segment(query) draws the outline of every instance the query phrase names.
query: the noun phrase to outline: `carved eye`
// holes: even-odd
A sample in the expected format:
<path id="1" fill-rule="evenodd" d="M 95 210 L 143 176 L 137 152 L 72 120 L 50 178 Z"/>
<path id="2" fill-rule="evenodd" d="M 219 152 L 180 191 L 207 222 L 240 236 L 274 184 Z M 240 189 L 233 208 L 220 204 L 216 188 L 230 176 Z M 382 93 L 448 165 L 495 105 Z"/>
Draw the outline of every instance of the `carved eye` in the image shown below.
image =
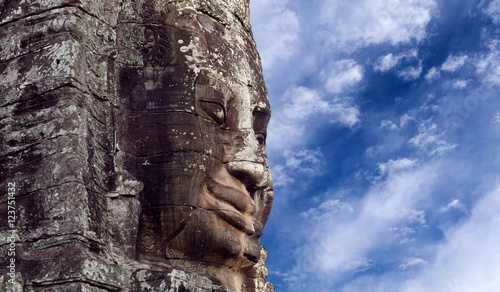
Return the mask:
<path id="1" fill-rule="evenodd" d="M 256 138 L 259 144 L 260 145 L 264 145 L 266 142 L 266 138 L 265 134 L 261 133 L 256 133 Z"/>
<path id="2" fill-rule="evenodd" d="M 223 106 L 218 103 L 214 102 L 206 101 L 201 101 L 200 103 L 203 110 L 207 115 L 210 118 L 214 121 L 219 125 L 223 125 L 225 122 L 225 111 Z"/>

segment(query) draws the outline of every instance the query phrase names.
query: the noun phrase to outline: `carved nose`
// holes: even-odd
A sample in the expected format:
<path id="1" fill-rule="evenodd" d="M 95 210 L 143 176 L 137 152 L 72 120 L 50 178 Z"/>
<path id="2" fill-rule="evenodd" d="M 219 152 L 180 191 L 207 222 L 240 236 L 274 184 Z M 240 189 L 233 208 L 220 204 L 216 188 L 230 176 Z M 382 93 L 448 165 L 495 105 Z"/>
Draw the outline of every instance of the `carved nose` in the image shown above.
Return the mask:
<path id="1" fill-rule="evenodd" d="M 266 172 L 266 168 L 263 164 L 247 161 L 232 161 L 227 164 L 227 169 L 229 173 L 243 183 L 246 187 L 249 192 L 255 191 L 255 190 L 263 187 L 263 183 L 265 176 Z"/>

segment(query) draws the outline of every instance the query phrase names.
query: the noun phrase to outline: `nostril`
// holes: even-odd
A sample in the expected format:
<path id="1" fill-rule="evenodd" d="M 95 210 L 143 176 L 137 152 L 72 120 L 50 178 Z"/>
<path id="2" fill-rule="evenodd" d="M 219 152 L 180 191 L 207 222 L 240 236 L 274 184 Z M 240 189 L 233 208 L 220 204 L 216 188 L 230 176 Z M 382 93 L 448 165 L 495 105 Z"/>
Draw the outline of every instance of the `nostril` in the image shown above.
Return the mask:
<path id="1" fill-rule="evenodd" d="M 254 199 L 255 190 L 254 192 L 253 187 L 254 186 L 247 186 L 246 189 L 248 193 L 249 193 L 251 198 Z"/>
<path id="2" fill-rule="evenodd" d="M 265 170 L 264 166 L 261 164 L 252 162 L 244 161 L 237 161 L 235 162 L 229 162 L 227 165 L 227 169 L 230 174 L 238 180 L 244 184 L 247 189 L 251 194 L 255 192 L 257 184 L 263 179 Z"/>
<path id="3" fill-rule="evenodd" d="M 257 190 L 255 189 L 255 185 L 250 185 L 252 186 L 247 186 L 246 188 L 252 199 L 253 201 L 255 198 L 254 199 L 255 195 L 255 194 Z"/>
<path id="4" fill-rule="evenodd" d="M 253 200 L 255 199 L 255 195 L 259 192 L 260 192 L 267 187 L 266 185 L 260 186 L 254 184 L 246 187 L 247 190 Z"/>
<path id="5" fill-rule="evenodd" d="M 249 186 L 251 182 L 250 181 L 249 176 L 242 171 L 236 170 L 232 171 L 229 171 L 230 174 L 241 182 L 246 186 Z"/>

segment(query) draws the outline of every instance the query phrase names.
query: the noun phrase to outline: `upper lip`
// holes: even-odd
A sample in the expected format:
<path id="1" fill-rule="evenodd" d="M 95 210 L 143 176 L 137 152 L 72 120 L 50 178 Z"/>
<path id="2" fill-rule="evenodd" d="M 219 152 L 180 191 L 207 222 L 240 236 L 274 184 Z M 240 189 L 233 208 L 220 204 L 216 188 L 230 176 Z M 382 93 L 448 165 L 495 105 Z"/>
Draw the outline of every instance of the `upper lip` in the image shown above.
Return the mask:
<path id="1" fill-rule="evenodd" d="M 241 188 L 234 186 L 228 186 L 214 180 L 210 180 L 207 186 L 209 192 L 212 194 L 218 199 L 230 204 L 242 213 L 247 212 L 250 206 L 253 206 L 253 201 L 249 193 L 245 188 Z"/>
<path id="2" fill-rule="evenodd" d="M 260 228 L 256 228 L 251 216 L 247 214 L 253 214 L 254 208 L 254 202 L 249 192 L 245 187 L 245 185 L 235 178 L 229 175 L 229 181 L 231 185 L 226 184 L 227 180 L 222 181 L 212 178 L 207 184 L 208 193 L 212 195 L 215 200 L 207 200 L 208 206 L 209 208 L 217 213 L 219 217 L 231 225 L 243 231 L 248 235 L 252 235 L 257 233 L 261 233 Z"/>

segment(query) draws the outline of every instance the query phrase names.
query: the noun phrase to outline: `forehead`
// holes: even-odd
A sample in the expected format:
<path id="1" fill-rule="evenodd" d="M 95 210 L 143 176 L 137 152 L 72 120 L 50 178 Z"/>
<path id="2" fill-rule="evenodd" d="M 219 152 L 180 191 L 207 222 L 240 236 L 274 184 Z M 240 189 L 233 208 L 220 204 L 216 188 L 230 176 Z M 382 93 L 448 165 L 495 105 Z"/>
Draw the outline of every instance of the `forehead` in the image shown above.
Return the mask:
<path id="1" fill-rule="evenodd" d="M 171 60 L 177 66 L 189 68 L 188 72 L 186 79 L 194 80 L 195 84 L 193 89 L 209 91 L 223 95 L 228 99 L 238 99 L 245 100 L 251 107 L 263 112 L 269 112 L 270 110 L 266 87 L 262 75 L 260 62 L 254 41 L 250 35 L 244 31 L 228 28 L 216 20 L 192 10 L 180 9 L 171 20 L 171 24 L 162 28 L 167 30 L 170 44 Z"/>
<path id="2" fill-rule="evenodd" d="M 197 98 L 219 102 L 223 104 L 240 104 L 253 111 L 257 111 L 264 114 L 270 113 L 270 107 L 266 91 L 258 91 L 253 84 L 246 84 L 236 82 L 230 78 L 226 78 L 225 76 L 215 75 L 205 72 L 201 72 L 196 79 L 195 84 L 195 94 Z"/>
<path id="3" fill-rule="evenodd" d="M 130 95 L 134 109 L 145 108 L 149 111 L 183 111 L 194 112 L 194 105 L 197 96 L 202 93 L 206 97 L 220 98 L 244 105 L 242 109 L 268 114 L 270 109 L 267 93 L 261 70 L 260 62 L 254 41 L 248 31 L 235 29 L 192 9 L 176 9 L 165 15 L 158 14 L 162 21 L 150 23 L 142 26 L 142 30 L 138 31 L 138 35 L 141 39 L 141 50 L 143 63 L 137 67 L 128 69 L 130 73 L 124 72 L 125 78 L 121 87 L 125 94 Z"/>

